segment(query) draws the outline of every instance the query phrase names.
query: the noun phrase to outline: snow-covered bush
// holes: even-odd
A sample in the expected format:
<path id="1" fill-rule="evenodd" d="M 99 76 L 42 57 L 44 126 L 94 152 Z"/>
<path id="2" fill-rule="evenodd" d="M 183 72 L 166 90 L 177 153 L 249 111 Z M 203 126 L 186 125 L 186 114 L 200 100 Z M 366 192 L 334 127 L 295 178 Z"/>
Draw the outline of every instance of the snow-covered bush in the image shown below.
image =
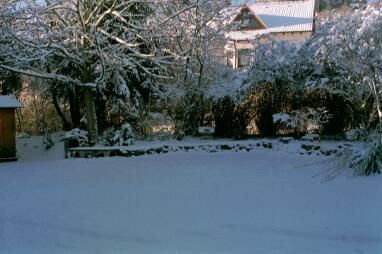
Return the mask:
<path id="1" fill-rule="evenodd" d="M 272 114 L 273 122 L 275 125 L 280 134 L 288 134 L 292 133 L 295 128 L 295 119 L 292 119 L 292 118 L 289 114 L 283 113 Z"/>
<path id="2" fill-rule="evenodd" d="M 315 109 L 311 108 L 303 108 L 300 110 L 295 110 L 288 114 L 282 113 L 278 113 L 273 115 L 273 121 L 277 129 L 280 134 L 293 134 L 297 136 L 307 133 L 317 133 L 321 134 L 324 124 L 328 122 L 331 117 L 327 110 L 324 108 L 319 108 Z"/>
<path id="3" fill-rule="evenodd" d="M 104 145 L 109 146 L 126 146 L 130 145 L 134 143 L 134 134 L 130 124 L 126 123 L 121 126 L 121 128 L 116 130 L 112 128 L 107 129 L 103 134 L 103 141 Z"/>
<path id="4" fill-rule="evenodd" d="M 69 145 L 69 147 L 87 147 L 88 145 L 88 133 L 87 131 L 76 128 L 64 134 L 64 140 L 67 140 Z"/>
<path id="5" fill-rule="evenodd" d="M 307 128 L 307 132 L 312 133 L 317 133 L 321 134 L 322 131 L 324 127 L 324 125 L 328 123 L 332 117 L 332 116 L 327 109 L 323 108 L 315 108 L 317 109 L 310 108 L 306 108 L 306 112 L 307 124 L 308 124 Z"/>
<path id="6" fill-rule="evenodd" d="M 367 130 L 360 128 L 356 128 L 358 129 L 352 129 L 346 132 L 345 133 L 346 140 L 351 141 L 365 141 L 367 138 L 368 133 Z"/>
<path id="7" fill-rule="evenodd" d="M 289 128 L 293 128 L 293 122 L 291 118 L 288 114 L 282 113 L 277 113 L 272 116 L 274 124 L 278 123 L 283 124 L 287 127 Z"/>
<path id="8" fill-rule="evenodd" d="M 348 151 L 342 154 L 341 153 L 341 158 L 347 168 L 354 170 L 355 174 L 358 175 L 368 176 L 369 175 L 382 172 L 382 131 L 381 126 L 371 133 L 370 134 L 366 142 L 355 150 Z"/>

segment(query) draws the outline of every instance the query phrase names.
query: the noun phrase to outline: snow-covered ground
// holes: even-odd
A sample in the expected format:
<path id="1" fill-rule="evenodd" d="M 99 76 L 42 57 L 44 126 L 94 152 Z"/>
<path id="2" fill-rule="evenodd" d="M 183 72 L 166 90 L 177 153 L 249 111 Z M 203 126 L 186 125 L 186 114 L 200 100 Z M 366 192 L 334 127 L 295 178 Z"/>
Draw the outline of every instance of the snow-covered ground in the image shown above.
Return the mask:
<path id="1" fill-rule="evenodd" d="M 284 149 L 258 149 L 248 152 L 238 152 L 224 151 L 213 153 L 199 151 L 174 153 L 126 158 L 78 159 L 63 159 L 62 143 L 45 153 L 33 139 L 19 139 L 20 161 L 0 164 L 0 253 L 10 254 L 17 253 L 101 253 L 167 254 L 276 253 L 325 253 L 382 253 L 382 223 L 381 176 L 353 177 L 342 175 L 328 182 L 324 181 L 326 170 L 331 168 L 329 157 L 291 153 Z"/>

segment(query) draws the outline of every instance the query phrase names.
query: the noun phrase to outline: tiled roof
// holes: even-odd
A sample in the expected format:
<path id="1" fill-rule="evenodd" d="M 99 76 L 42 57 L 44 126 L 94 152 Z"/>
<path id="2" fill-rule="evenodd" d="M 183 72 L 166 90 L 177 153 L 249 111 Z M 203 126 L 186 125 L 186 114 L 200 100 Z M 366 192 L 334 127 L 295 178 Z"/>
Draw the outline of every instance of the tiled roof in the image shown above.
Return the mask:
<path id="1" fill-rule="evenodd" d="M 248 5 L 248 6 L 255 15 L 264 22 L 268 29 L 257 30 L 237 31 L 232 31 L 227 34 L 227 37 L 236 40 L 249 40 L 254 39 L 260 35 L 276 32 L 292 32 L 313 31 L 314 10 L 315 0 L 305 0 L 301 1 L 293 1 L 275 2 L 259 3 Z M 239 12 L 241 10 L 242 6 L 238 11 Z"/>
<path id="2" fill-rule="evenodd" d="M 258 15 L 266 15 L 286 17 L 307 18 L 312 18 L 314 13 L 314 6 L 315 0 L 306 0 L 304 1 L 294 1 L 272 2 L 258 3 L 249 5 L 252 11 Z"/>

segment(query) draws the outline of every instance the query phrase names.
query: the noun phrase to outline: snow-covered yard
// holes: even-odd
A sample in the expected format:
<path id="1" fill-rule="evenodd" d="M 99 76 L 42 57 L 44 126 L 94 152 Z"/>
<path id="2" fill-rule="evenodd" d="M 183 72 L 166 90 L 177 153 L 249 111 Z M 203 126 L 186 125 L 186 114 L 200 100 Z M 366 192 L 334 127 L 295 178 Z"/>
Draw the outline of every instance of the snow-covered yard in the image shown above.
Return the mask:
<path id="1" fill-rule="evenodd" d="M 324 176 L 320 173 L 329 168 L 328 157 L 311 155 L 301 155 L 273 149 L 260 149 L 249 152 L 182 152 L 126 158 L 78 159 L 63 159 L 62 144 L 47 153 L 38 152 L 36 147 L 21 146 L 22 156 L 18 162 L 0 164 L 0 253 L 133 253 L 186 254 L 201 253 L 205 254 L 226 253 L 345 253 L 382 253 L 382 227 L 381 176 L 359 177 L 341 176 L 328 182 L 321 182 Z"/>

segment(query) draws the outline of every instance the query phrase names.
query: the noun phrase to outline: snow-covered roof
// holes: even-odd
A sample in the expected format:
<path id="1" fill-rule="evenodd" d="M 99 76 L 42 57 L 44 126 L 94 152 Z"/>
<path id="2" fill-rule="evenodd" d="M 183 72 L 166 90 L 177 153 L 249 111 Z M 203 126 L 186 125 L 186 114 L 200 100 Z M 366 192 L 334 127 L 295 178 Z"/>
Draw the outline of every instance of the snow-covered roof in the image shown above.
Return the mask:
<path id="1" fill-rule="evenodd" d="M 19 108 L 24 106 L 16 99 L 16 98 L 12 96 L 8 96 L 0 95 L 0 108 Z"/>
<path id="2" fill-rule="evenodd" d="M 236 40 L 249 40 L 257 38 L 260 35 L 271 33 L 284 32 L 294 32 L 313 31 L 315 0 L 305 0 L 301 1 L 294 1 L 272 2 L 258 3 L 245 5 L 237 9 L 236 15 L 245 7 L 247 7 L 266 25 L 267 29 L 250 30 L 232 31 L 227 34 L 228 38 Z"/>

